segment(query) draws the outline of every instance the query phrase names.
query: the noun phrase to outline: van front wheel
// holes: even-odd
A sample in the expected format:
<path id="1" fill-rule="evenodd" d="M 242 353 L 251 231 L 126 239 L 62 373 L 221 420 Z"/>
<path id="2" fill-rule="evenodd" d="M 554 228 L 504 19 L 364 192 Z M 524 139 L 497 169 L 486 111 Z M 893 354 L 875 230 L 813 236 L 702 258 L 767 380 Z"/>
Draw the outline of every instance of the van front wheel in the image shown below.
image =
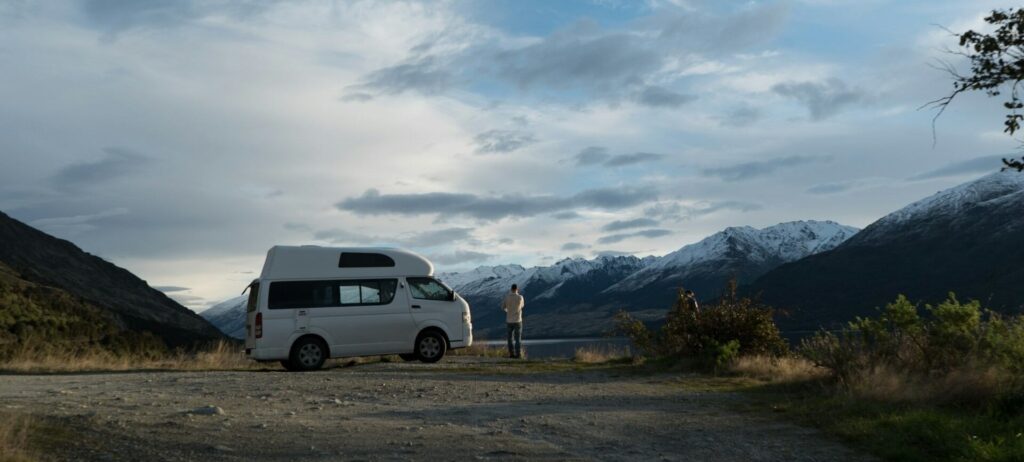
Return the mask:
<path id="1" fill-rule="evenodd" d="M 439 333 L 435 331 L 428 331 L 421 334 L 416 341 L 416 348 L 415 353 L 420 361 L 426 363 L 434 363 L 442 359 L 446 351 L 446 342 L 443 336 Z"/>
<path id="2" fill-rule="evenodd" d="M 287 369 L 297 371 L 308 371 L 320 369 L 326 360 L 328 355 L 326 347 L 319 339 L 312 337 L 306 337 L 298 340 L 292 347 L 288 362 L 291 367 Z"/>

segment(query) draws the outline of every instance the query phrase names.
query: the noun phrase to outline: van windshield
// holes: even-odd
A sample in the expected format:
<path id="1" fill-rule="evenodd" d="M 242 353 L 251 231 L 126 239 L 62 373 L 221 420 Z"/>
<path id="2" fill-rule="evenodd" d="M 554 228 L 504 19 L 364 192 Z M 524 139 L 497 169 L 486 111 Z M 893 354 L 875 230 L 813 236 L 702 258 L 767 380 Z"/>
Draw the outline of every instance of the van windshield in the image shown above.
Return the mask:
<path id="1" fill-rule="evenodd" d="M 259 286 L 259 282 L 253 282 L 249 287 L 249 295 L 247 305 L 247 312 L 253 312 L 257 310 L 258 300 Z"/>

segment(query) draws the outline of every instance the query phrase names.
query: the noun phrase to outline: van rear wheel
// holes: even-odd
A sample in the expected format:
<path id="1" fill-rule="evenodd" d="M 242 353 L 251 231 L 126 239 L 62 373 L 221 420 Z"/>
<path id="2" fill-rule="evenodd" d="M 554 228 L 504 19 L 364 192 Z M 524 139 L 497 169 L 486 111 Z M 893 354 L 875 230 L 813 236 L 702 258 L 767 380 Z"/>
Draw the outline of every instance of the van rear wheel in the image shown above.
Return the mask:
<path id="1" fill-rule="evenodd" d="M 298 340 L 292 347 L 288 362 L 290 367 L 286 366 L 287 370 L 298 371 L 308 371 L 320 369 L 326 360 L 328 355 L 327 347 L 320 339 L 313 337 L 306 337 Z"/>
<path id="2" fill-rule="evenodd" d="M 434 363 L 439 361 L 445 354 L 447 347 L 446 339 L 439 333 L 435 331 L 425 331 L 417 339 L 415 353 L 420 361 L 426 363 Z"/>

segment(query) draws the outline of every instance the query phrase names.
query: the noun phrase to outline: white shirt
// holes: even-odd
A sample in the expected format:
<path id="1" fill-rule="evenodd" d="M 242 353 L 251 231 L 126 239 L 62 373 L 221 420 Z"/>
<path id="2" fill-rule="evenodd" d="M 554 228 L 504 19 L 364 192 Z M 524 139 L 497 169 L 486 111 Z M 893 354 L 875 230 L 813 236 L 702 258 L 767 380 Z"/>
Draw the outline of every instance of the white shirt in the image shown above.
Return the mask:
<path id="1" fill-rule="evenodd" d="M 524 305 L 524 299 L 520 294 L 513 292 L 509 292 L 504 298 L 502 302 L 502 308 L 507 314 L 506 319 L 507 323 L 518 323 L 522 322 L 522 312 Z"/>

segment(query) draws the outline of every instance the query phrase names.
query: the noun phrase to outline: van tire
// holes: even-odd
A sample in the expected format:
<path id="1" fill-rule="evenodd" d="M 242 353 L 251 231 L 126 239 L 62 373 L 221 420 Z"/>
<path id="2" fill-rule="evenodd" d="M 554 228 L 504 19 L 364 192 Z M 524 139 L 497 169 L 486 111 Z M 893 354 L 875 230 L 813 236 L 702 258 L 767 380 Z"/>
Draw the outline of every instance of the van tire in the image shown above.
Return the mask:
<path id="1" fill-rule="evenodd" d="M 447 342 L 443 334 L 435 330 L 428 330 L 421 333 L 417 338 L 415 345 L 415 354 L 420 361 L 426 363 L 435 363 L 442 359 L 446 352 L 447 348 Z"/>
<path id="2" fill-rule="evenodd" d="M 404 354 L 399 354 L 398 356 L 404 361 L 414 361 L 419 359 L 418 355 L 414 353 L 408 353 Z"/>
<path id="3" fill-rule="evenodd" d="M 293 344 L 290 354 L 288 362 L 291 367 L 285 367 L 292 371 L 310 371 L 320 369 L 329 355 L 329 352 L 326 345 L 320 338 L 313 336 L 309 336 L 301 338 Z"/>

